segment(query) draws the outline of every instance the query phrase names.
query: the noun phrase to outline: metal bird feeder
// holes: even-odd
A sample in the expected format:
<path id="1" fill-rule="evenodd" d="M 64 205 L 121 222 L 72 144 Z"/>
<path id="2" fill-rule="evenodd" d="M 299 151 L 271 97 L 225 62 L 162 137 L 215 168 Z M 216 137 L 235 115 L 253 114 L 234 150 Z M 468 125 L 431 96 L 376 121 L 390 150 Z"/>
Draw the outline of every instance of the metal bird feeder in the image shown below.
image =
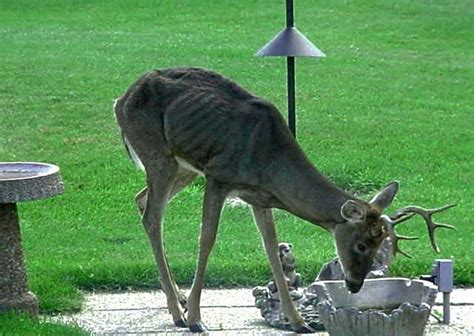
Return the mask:
<path id="1" fill-rule="evenodd" d="M 288 118 L 289 128 L 296 138 L 295 93 L 295 57 L 305 56 L 308 57 L 325 57 L 325 54 L 320 50 L 294 26 L 294 9 L 293 0 L 286 0 L 286 27 L 276 35 L 273 39 L 257 52 L 257 56 L 267 57 L 266 56 L 287 57 L 287 81 L 288 103 Z"/>

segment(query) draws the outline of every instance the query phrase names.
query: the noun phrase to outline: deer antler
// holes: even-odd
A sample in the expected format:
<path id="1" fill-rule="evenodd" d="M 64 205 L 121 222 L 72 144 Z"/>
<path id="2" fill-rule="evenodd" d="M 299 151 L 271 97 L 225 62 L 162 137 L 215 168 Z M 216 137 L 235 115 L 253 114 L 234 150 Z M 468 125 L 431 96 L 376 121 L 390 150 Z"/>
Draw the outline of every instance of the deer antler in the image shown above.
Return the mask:
<path id="1" fill-rule="evenodd" d="M 396 218 L 410 214 L 417 214 L 423 217 L 427 225 L 428 229 L 429 236 L 433 249 L 438 253 L 440 253 L 440 250 L 436 243 L 434 233 L 436 228 L 447 228 L 455 230 L 454 226 L 446 224 L 437 223 L 432 219 L 432 215 L 444 211 L 457 205 L 455 204 L 450 204 L 438 208 L 430 209 L 425 209 L 420 207 L 414 206 L 410 206 L 402 208 L 396 211 L 395 216 Z"/>
<path id="2" fill-rule="evenodd" d="M 409 237 L 397 235 L 394 229 L 396 225 L 405 221 L 417 214 L 423 217 L 427 225 L 429 236 L 433 248 L 437 253 L 441 252 L 435 241 L 435 230 L 438 228 L 447 228 L 455 230 L 455 227 L 451 225 L 438 223 L 432 219 L 432 215 L 456 206 L 456 204 L 450 204 L 442 207 L 431 209 L 426 209 L 415 206 L 407 206 L 396 211 L 392 217 L 384 216 L 384 220 L 391 240 L 392 240 L 394 255 L 400 253 L 410 258 L 412 257 L 399 248 L 398 241 L 401 240 L 412 240 L 419 239 L 416 237 Z"/>
<path id="3" fill-rule="evenodd" d="M 388 233 L 390 239 L 392 243 L 393 253 L 394 257 L 398 253 L 399 253 L 409 258 L 412 258 L 412 256 L 401 250 L 398 244 L 399 240 L 416 240 L 420 238 L 416 237 L 411 237 L 398 235 L 395 231 L 395 227 L 396 225 L 405 221 L 413 217 L 416 214 L 410 214 L 405 216 L 401 215 L 400 217 L 396 218 L 391 218 L 383 214 L 381 217 L 385 223 Z"/>

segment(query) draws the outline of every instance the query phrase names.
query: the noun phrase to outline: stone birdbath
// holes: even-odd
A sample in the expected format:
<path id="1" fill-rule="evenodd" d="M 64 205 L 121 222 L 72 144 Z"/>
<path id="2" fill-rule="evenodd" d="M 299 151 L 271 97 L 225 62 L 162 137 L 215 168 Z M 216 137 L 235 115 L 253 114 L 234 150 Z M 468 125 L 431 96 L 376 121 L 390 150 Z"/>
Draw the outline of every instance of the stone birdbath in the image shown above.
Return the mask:
<path id="1" fill-rule="evenodd" d="M 59 172 L 59 167 L 51 164 L 32 162 L 0 162 L 0 313 L 13 310 L 28 312 L 35 315 L 38 313 L 38 302 L 35 295 L 28 290 L 27 277 L 25 267 L 17 207 L 18 202 L 47 198 L 63 193 L 63 184 Z"/>

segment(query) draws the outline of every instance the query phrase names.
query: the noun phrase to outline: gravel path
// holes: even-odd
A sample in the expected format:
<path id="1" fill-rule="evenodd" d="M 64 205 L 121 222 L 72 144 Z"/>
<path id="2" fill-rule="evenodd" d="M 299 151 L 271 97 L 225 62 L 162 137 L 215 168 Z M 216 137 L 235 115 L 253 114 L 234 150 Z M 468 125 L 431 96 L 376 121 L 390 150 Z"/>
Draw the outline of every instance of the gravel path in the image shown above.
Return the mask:
<path id="1" fill-rule="evenodd" d="M 75 323 L 97 335 L 162 335 L 166 334 L 193 335 L 184 329 L 177 329 L 172 323 L 166 308 L 166 302 L 164 294 L 160 291 L 148 292 L 90 293 L 86 294 L 84 308 L 79 314 L 58 316 L 52 319 L 65 323 Z M 209 328 L 211 335 L 231 335 L 235 334 L 270 335 L 276 335 L 293 334 L 289 332 L 283 332 L 268 327 L 260 316 L 259 310 L 254 307 L 253 297 L 249 288 L 242 289 L 230 289 L 204 290 L 202 297 L 202 318 Z M 451 295 L 451 325 L 441 324 L 432 316 L 426 329 L 426 335 L 474 335 L 474 289 L 456 289 Z M 434 311 L 442 313 L 441 299 L 443 295 L 439 294 Z M 322 332 L 314 335 L 329 335 Z"/>

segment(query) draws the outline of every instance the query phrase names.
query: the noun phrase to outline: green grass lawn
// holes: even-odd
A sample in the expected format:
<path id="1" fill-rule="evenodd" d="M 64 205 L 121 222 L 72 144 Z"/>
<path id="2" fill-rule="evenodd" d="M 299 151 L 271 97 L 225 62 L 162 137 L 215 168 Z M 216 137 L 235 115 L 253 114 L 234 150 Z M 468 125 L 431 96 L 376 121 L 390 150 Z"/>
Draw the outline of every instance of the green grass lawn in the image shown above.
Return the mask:
<path id="1" fill-rule="evenodd" d="M 75 311 L 82 305 L 79 289 L 108 289 L 158 287 L 154 261 L 133 202 L 134 194 L 144 185 L 144 177 L 127 159 L 112 112 L 113 100 L 144 72 L 154 68 L 191 65 L 210 68 L 236 80 L 249 90 L 274 102 L 284 114 L 286 110 L 285 60 L 255 57 L 255 52 L 284 26 L 284 2 L 266 0 L 212 1 L 14 1 L 0 0 L 0 161 L 41 161 L 59 164 L 67 191 L 62 197 L 20 204 L 20 215 L 31 289 L 38 295 L 42 312 Z M 474 284 L 474 231 L 469 216 L 474 206 L 473 180 L 474 128 L 473 106 L 474 62 L 474 4 L 468 0 L 416 0 L 384 1 L 296 0 L 296 24 L 327 56 L 325 60 L 297 59 L 298 140 L 314 164 L 341 186 L 368 196 L 393 178 L 401 182 L 401 190 L 390 211 L 410 203 L 431 207 L 453 202 L 460 204 L 438 219 L 456 225 L 458 232 L 438 230 L 438 241 L 443 253 L 436 255 L 430 248 L 425 227 L 418 219 L 400 230 L 404 234 L 421 236 L 420 241 L 403 243 L 402 248 L 416 258 L 398 258 L 392 268 L 395 275 L 412 276 L 429 272 L 434 257 L 454 257 L 456 284 Z M 223 213 L 218 240 L 207 271 L 207 286 L 257 285 L 268 281 L 270 270 L 248 207 L 227 207 Z M 169 206 L 165 223 L 165 237 L 171 267 L 179 283 L 190 285 L 196 260 L 203 180 L 184 190 Z M 326 232 L 282 211 L 276 213 L 281 240 L 293 242 L 299 270 L 306 282 L 312 282 L 322 264 L 336 255 L 331 238 Z"/>
<path id="2" fill-rule="evenodd" d="M 9 313 L 4 314 L 0 314 L 0 335 L 4 336 L 17 335 L 46 336 L 85 336 L 91 334 L 74 325 L 60 325 L 51 323 L 45 318 L 33 318 L 23 314 Z"/>

